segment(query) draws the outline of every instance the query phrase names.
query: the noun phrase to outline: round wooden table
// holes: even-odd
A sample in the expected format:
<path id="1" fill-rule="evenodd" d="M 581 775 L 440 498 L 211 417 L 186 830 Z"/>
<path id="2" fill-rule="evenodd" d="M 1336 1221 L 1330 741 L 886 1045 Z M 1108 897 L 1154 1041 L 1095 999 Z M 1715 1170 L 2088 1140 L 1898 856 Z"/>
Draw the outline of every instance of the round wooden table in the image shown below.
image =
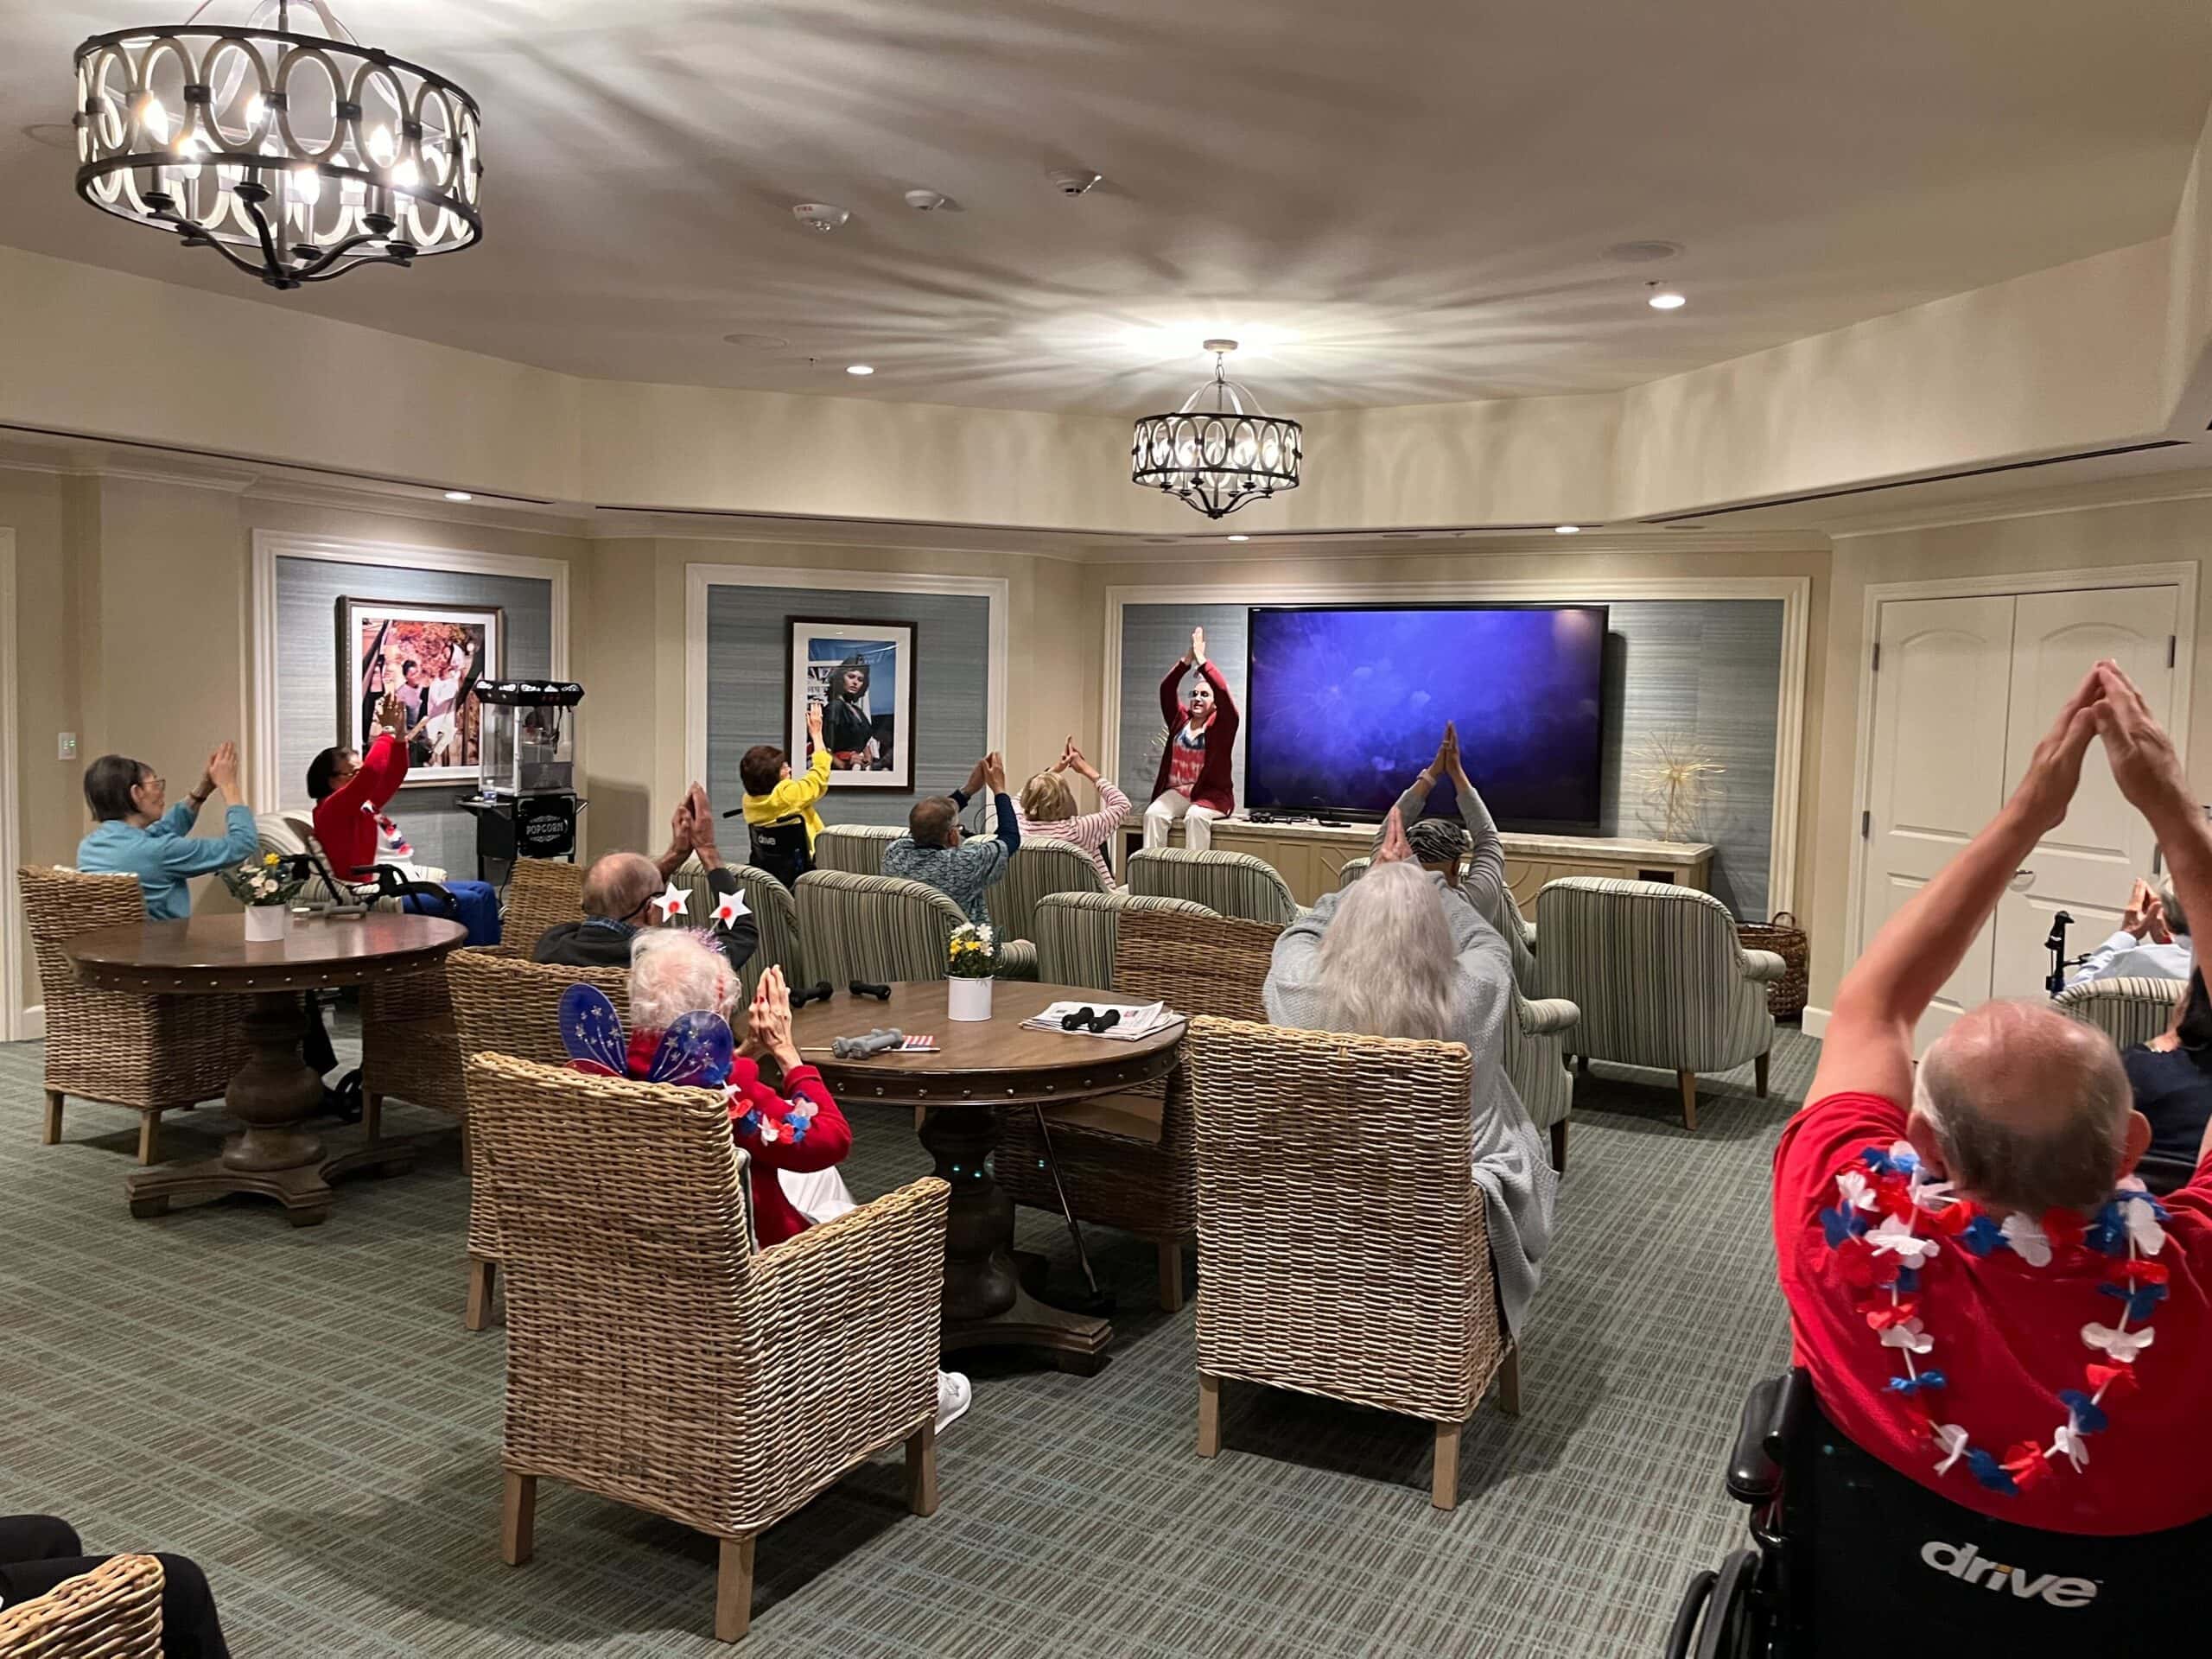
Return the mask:
<path id="1" fill-rule="evenodd" d="M 457 922 L 410 914 L 375 913 L 343 920 L 295 918 L 288 938 L 266 943 L 246 940 L 244 915 L 234 913 L 114 925 L 78 935 L 63 945 L 80 979 L 100 988 L 141 995 L 197 995 L 245 993 L 253 1000 L 243 1027 L 252 1052 L 231 1079 L 225 1097 L 227 1109 L 249 1127 L 226 1142 L 219 1157 L 136 1172 L 125 1179 L 134 1217 L 162 1214 L 172 1199 L 245 1192 L 276 1198 L 295 1226 L 315 1225 L 327 1217 L 334 1178 L 358 1170 L 410 1166 L 419 1148 L 410 1140 L 378 1141 L 334 1157 L 302 1125 L 321 1106 L 324 1082 L 302 1059 L 302 1041 L 308 1027 L 303 993 L 414 972 L 439 960 L 467 937 Z"/>
<path id="2" fill-rule="evenodd" d="M 947 1237 L 943 1347 L 946 1352 L 988 1345 L 1048 1350 L 1063 1369 L 1087 1373 L 1096 1370 L 1113 1333 L 1109 1322 L 1047 1306 L 1024 1287 L 1013 1254 L 1014 1204 L 992 1176 L 989 1160 L 1001 1138 L 1001 1111 L 1111 1094 L 1159 1079 L 1173 1069 L 1185 1027 L 1180 1020 L 1135 1041 L 1024 1029 L 1021 1023 L 1056 1001 L 1100 1003 L 1116 1000 L 1096 989 L 1002 980 L 995 985 L 993 1018 L 985 1022 L 956 1022 L 948 1018 L 946 981 L 894 983 L 888 1003 L 839 991 L 827 1002 L 810 1004 L 793 1015 L 794 1040 L 841 1101 L 929 1109 L 918 1135 L 951 1191 Z M 830 1052 L 834 1037 L 861 1035 L 880 1026 L 938 1038 L 938 1051 L 839 1061 Z"/>

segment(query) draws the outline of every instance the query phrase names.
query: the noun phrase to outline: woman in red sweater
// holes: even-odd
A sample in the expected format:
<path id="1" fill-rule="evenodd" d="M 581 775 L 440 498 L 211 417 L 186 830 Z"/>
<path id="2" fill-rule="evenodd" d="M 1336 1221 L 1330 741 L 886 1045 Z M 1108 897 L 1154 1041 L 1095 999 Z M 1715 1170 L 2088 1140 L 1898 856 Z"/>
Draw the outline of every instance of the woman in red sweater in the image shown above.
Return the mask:
<path id="1" fill-rule="evenodd" d="M 1189 850 L 1204 852 L 1210 848 L 1211 822 L 1236 810 L 1230 765 L 1240 718 L 1224 676 L 1205 656 L 1204 630 L 1193 629 L 1190 651 L 1171 670 L 1160 685 L 1161 709 L 1168 732 L 1154 786 L 1154 797 L 1145 813 L 1145 847 L 1152 849 L 1166 846 L 1172 825 L 1179 820 L 1185 823 L 1185 844 Z M 1185 671 L 1195 664 L 1198 673 L 1187 703 L 1179 699 L 1179 690 Z"/>

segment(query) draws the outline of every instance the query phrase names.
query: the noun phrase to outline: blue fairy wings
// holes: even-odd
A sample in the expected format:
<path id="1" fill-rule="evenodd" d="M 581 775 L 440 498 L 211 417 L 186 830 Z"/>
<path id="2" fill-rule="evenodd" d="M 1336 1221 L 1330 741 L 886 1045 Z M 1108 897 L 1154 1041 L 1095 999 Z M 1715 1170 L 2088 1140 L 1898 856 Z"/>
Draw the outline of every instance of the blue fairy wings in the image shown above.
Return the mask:
<path id="1" fill-rule="evenodd" d="M 680 1086 L 721 1087 L 728 1079 L 736 1044 L 729 1025 L 720 1014 L 696 1010 L 680 1016 L 666 1031 L 644 1080 Z M 620 1015 L 607 995 L 593 985 L 571 985 L 563 994 L 559 1009 L 562 1036 L 573 1068 L 592 1075 L 626 1077 L 629 1048 Z"/>

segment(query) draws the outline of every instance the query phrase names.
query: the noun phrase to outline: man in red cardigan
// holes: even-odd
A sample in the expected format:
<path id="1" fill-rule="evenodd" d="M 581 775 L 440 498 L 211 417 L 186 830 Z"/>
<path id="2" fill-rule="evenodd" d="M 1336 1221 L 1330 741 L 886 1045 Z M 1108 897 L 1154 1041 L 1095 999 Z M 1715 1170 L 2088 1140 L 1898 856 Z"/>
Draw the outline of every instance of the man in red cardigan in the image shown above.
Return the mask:
<path id="1" fill-rule="evenodd" d="M 1172 824 L 1185 820 L 1186 848 L 1198 852 L 1210 848 L 1211 821 L 1234 812 L 1235 800 L 1230 766 L 1239 717 L 1224 677 L 1205 657 L 1204 629 L 1193 629 L 1190 650 L 1168 673 L 1160 685 L 1161 709 L 1168 732 L 1150 804 L 1145 813 L 1145 846 L 1149 849 L 1166 846 Z M 1179 689 L 1184 672 L 1194 664 L 1199 671 L 1186 703 L 1179 700 Z"/>

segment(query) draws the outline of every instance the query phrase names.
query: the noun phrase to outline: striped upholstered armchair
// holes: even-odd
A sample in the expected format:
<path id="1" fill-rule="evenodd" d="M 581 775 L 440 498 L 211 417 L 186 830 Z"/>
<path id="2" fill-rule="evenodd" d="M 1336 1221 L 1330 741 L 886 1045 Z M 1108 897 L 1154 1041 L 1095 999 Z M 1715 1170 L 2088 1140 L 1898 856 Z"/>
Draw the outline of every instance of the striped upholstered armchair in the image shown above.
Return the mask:
<path id="1" fill-rule="evenodd" d="M 1106 990 L 1115 989 L 1114 970 L 1120 920 L 1127 914 L 1141 911 L 1211 918 L 1217 913 L 1189 899 L 1134 898 L 1124 893 L 1061 893 L 1046 896 L 1036 906 L 1035 922 L 1039 979 L 1046 983 Z"/>
<path id="2" fill-rule="evenodd" d="M 1675 1071 L 1680 1087 L 1685 1128 L 1696 1129 L 1696 1077 L 1756 1061 L 1756 1092 L 1764 1098 L 1775 1021 L 1767 1009 L 1766 986 L 1786 970 L 1781 956 L 1741 948 L 1733 917 L 1718 898 L 1682 886 L 1575 876 L 1552 881 L 1539 893 L 1537 923 L 1544 948 L 1537 961 L 1541 988 L 1548 997 L 1566 998 L 1581 1011 L 1570 1046 L 1579 1057 Z"/>
<path id="3" fill-rule="evenodd" d="M 817 868 L 800 876 L 795 894 L 801 947 L 810 973 L 841 988 L 855 978 L 880 982 L 941 980 L 946 976 L 950 938 L 967 918 L 944 893 L 917 880 Z M 1038 954 L 1028 942 L 1001 940 L 1001 977 L 1035 979 Z"/>
<path id="4" fill-rule="evenodd" d="M 724 867 L 734 878 L 759 931 L 760 945 L 740 973 L 748 1002 L 763 973 L 771 964 L 782 968 L 787 984 L 796 990 L 809 982 L 804 977 L 805 964 L 800 946 L 795 898 L 774 876 L 749 864 L 731 864 Z M 674 873 L 673 882 L 690 894 L 686 915 L 696 926 L 711 917 L 718 901 L 696 857 L 689 859 Z"/>
<path id="5" fill-rule="evenodd" d="M 1060 893 L 1097 894 L 1108 890 L 1090 855 L 1071 844 L 1040 835 L 1025 838 L 1010 861 L 1002 880 L 986 890 L 986 899 L 992 921 L 1002 938 L 1036 941 L 1036 913 L 1039 902 L 1048 896 Z"/>
<path id="6" fill-rule="evenodd" d="M 818 833 L 812 850 L 816 868 L 868 875 L 880 875 L 884 851 L 891 842 L 907 832 L 903 827 L 861 824 L 827 825 Z"/>
<path id="7" fill-rule="evenodd" d="M 2054 1000 L 2057 1007 L 2069 1016 L 2104 1031 L 2121 1051 L 2146 1042 L 2167 1030 L 2186 982 L 2147 977 L 2117 977 L 2065 987 Z"/>
<path id="8" fill-rule="evenodd" d="M 1223 915 L 1285 926 L 1297 918 L 1301 911 L 1282 876 L 1266 862 L 1250 855 L 1167 848 L 1139 850 L 1128 861 L 1128 890 L 1133 896 L 1179 898 L 1196 901 Z"/>

